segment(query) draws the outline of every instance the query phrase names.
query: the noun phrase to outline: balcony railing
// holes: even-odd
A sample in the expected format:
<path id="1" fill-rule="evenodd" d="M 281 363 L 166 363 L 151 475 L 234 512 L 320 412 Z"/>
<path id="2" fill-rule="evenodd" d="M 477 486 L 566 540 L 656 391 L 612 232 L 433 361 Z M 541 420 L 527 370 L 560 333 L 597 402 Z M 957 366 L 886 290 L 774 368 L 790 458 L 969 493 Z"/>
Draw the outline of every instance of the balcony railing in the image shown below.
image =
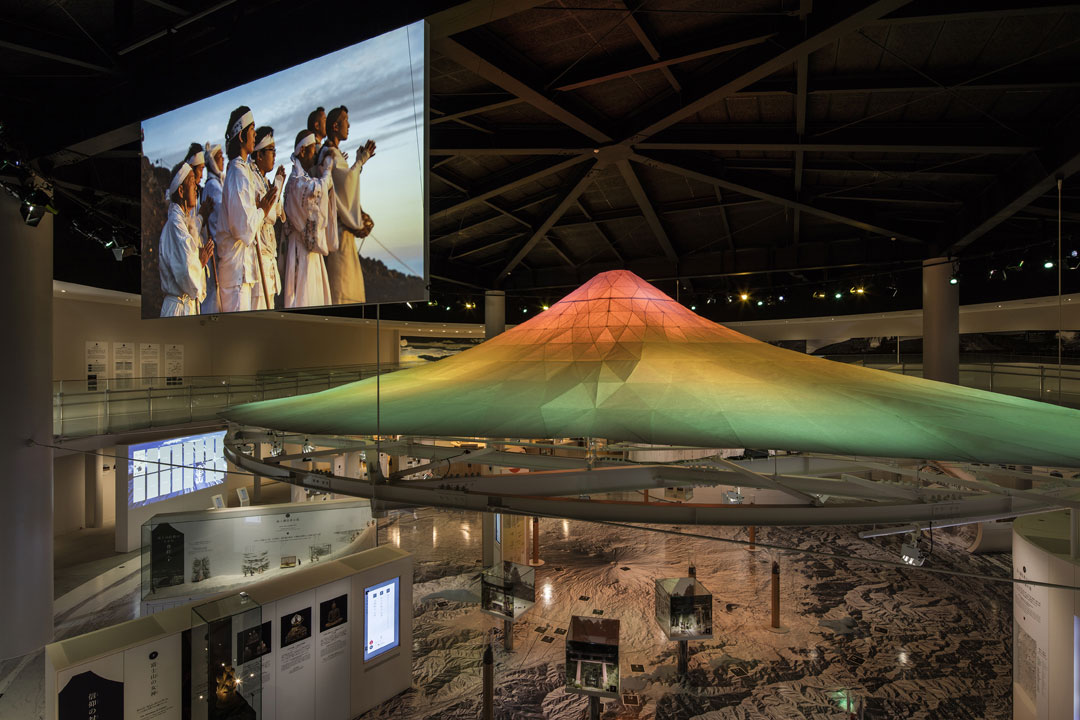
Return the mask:
<path id="1" fill-rule="evenodd" d="M 203 376 L 187 376 L 183 378 L 149 378 L 54 381 L 53 413 L 54 433 L 59 438 L 84 437 L 158 427 L 171 426 L 216 419 L 221 411 L 234 405 L 316 392 L 406 367 L 401 364 L 370 365 L 307 369 L 255 375 Z"/>
<path id="2" fill-rule="evenodd" d="M 59 381 L 54 383 L 54 434 L 60 438 L 76 438 L 214 420 L 222 410 L 237 404 L 312 393 L 406 367 L 402 363 L 306 369 L 248 376 L 189 376 L 181 379 L 159 378 Z M 1080 365 L 1063 365 L 1059 376 L 1057 363 L 977 361 L 960 363 L 960 385 L 1051 403 L 1080 408 Z M 895 355 L 860 355 L 856 356 L 829 356 L 830 359 L 921 378 L 923 370 L 920 356 L 906 356 L 897 361 Z"/>

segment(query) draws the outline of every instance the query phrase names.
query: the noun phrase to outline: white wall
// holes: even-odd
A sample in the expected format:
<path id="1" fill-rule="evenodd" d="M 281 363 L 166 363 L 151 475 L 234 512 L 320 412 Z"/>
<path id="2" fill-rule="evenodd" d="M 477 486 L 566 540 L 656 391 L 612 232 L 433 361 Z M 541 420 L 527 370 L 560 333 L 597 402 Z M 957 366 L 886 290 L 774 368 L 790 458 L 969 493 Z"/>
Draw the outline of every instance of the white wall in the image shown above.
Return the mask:
<path id="1" fill-rule="evenodd" d="M 185 353 L 185 375 L 249 375 L 268 370 L 376 363 L 376 333 L 374 324 L 361 320 L 269 313 L 197 317 L 141 319 L 138 302 L 123 302 L 124 296 L 95 298 L 63 293 L 54 299 L 53 344 L 53 377 L 58 380 L 85 379 L 85 341 L 171 344 L 183 344 Z M 397 363 L 399 354 L 400 330 L 383 327 L 379 346 L 382 362 Z"/>

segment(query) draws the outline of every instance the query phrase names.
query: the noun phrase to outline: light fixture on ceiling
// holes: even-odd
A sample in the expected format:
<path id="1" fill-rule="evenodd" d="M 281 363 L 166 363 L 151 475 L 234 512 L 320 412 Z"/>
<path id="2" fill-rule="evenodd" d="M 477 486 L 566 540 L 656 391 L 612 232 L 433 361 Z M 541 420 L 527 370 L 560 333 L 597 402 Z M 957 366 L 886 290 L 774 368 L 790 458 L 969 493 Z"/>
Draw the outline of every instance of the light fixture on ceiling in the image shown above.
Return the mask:
<path id="1" fill-rule="evenodd" d="M 742 301 L 748 301 L 750 297 L 748 293 L 742 292 L 744 293 L 740 293 L 740 296 L 739 296 Z"/>
<path id="2" fill-rule="evenodd" d="M 918 567 L 923 565 L 927 559 L 928 555 L 924 553 L 919 546 L 919 535 L 920 531 L 916 530 L 908 535 L 901 547 L 901 557 L 904 562 L 912 566 Z"/>

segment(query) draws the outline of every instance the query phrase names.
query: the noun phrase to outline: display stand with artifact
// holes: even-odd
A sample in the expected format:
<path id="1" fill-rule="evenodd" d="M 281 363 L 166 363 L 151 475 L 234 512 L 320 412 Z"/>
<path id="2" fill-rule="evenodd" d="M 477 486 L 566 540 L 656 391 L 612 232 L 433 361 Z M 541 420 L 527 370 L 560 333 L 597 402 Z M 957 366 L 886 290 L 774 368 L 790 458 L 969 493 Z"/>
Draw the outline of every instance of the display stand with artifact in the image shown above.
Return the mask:
<path id="1" fill-rule="evenodd" d="M 504 622 L 504 648 L 509 651 L 513 650 L 513 622 L 531 608 L 535 603 L 535 568 L 508 561 L 485 569 L 481 577 L 481 607 L 484 612 L 502 618 Z"/>
<path id="2" fill-rule="evenodd" d="M 686 680 L 688 673 L 690 640 L 709 639 L 713 637 L 712 624 L 712 594 L 696 579 L 693 565 L 688 577 L 659 579 L 655 581 L 655 611 L 656 619 L 667 639 L 678 642 L 678 660 L 677 673 L 680 680 Z"/>
<path id="3" fill-rule="evenodd" d="M 245 643 L 233 643 L 234 638 L 259 637 L 262 624 L 261 606 L 246 593 L 242 592 L 191 608 L 191 648 L 192 705 L 205 704 L 207 720 L 256 720 L 261 714 L 261 686 L 262 676 L 261 657 L 244 657 Z M 243 669 L 238 678 L 237 669 Z M 204 637 L 205 643 L 197 642 Z"/>
<path id="4" fill-rule="evenodd" d="M 565 688 L 567 692 L 588 695 L 590 699 L 589 720 L 597 720 L 600 716 L 600 698 L 618 698 L 620 683 L 619 656 L 619 635 L 620 623 L 618 619 L 583 616 L 572 616 L 566 640 Z"/>

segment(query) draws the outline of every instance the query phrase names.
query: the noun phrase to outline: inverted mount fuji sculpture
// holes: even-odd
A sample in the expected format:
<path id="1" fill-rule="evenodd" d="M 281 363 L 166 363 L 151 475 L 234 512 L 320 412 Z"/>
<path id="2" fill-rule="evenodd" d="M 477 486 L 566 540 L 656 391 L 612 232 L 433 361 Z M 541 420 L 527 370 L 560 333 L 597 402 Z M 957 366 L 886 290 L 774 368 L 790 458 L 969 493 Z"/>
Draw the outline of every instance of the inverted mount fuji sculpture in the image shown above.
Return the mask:
<path id="1" fill-rule="evenodd" d="M 381 376 L 379 430 L 384 434 L 509 438 L 598 437 L 616 441 L 797 450 L 841 454 L 1080 467 L 1080 411 L 1014 397 L 834 362 L 771 346 L 702 318 L 629 271 L 611 271 L 596 276 L 543 313 L 481 345 L 434 363 Z M 318 393 L 237 406 L 223 414 L 238 423 L 300 433 L 356 435 L 376 433 L 376 379 L 371 378 Z"/>

